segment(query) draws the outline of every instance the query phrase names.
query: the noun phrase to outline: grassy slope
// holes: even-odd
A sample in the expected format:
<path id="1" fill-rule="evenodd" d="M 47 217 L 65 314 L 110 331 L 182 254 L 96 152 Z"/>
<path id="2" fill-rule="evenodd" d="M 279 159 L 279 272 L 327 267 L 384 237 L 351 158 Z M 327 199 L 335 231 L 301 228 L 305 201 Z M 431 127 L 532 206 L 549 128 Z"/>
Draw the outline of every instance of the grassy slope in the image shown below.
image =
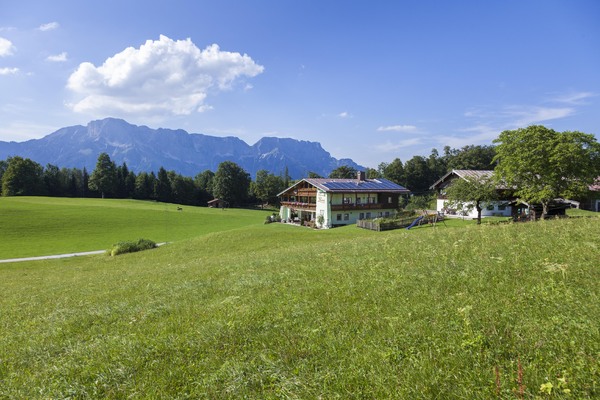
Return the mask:
<path id="1" fill-rule="evenodd" d="M 597 218 L 545 222 L 450 229 L 442 227 L 375 233 L 348 227 L 324 232 L 276 224 L 255 225 L 178 242 L 155 250 L 112 258 L 102 256 L 0 266 L 0 397 L 33 398 L 61 397 L 132 398 L 162 397 L 197 398 L 487 398 L 516 398 L 521 387 L 528 399 L 539 394 L 540 385 L 550 382 L 559 398 L 567 388 L 575 399 L 600 397 L 600 302 L 598 256 L 600 245 L 600 224 Z M 522 365 L 522 385 L 518 384 L 518 362 Z"/>
<path id="2" fill-rule="evenodd" d="M 177 211 L 177 205 L 129 200 L 97 199 L 78 199 L 35 197 L 0 197 L 0 259 L 57 254 L 104 249 L 119 241 L 134 240 L 142 237 L 157 242 L 175 241 L 216 231 L 222 231 L 263 222 L 267 212 L 232 209 L 223 210 L 184 206 L 182 211 Z"/>

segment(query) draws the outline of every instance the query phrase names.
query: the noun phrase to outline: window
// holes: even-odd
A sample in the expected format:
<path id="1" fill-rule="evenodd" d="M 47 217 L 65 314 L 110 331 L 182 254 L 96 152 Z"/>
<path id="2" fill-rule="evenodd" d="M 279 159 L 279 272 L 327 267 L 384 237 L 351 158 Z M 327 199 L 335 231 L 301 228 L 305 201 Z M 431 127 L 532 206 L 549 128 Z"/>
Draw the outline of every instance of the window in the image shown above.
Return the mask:
<path id="1" fill-rule="evenodd" d="M 346 213 L 344 215 L 344 221 L 348 221 L 349 219 L 349 215 L 350 214 Z"/>
<path id="2" fill-rule="evenodd" d="M 358 204 L 356 205 L 361 204 L 361 198 L 359 197 L 356 198 L 356 204 Z"/>
<path id="3" fill-rule="evenodd" d="M 506 210 L 506 204 L 502 204 L 498 205 L 498 211 L 502 211 Z"/>
<path id="4" fill-rule="evenodd" d="M 365 214 L 361 212 L 359 215 L 359 219 L 362 220 L 364 219 L 365 215 Z"/>
<path id="5" fill-rule="evenodd" d="M 336 220 L 339 221 L 343 220 L 342 219 L 342 214 L 337 214 L 336 216 Z"/>
<path id="6" fill-rule="evenodd" d="M 392 202 L 392 198 L 390 195 L 388 198 L 388 203 L 391 204 Z"/>
<path id="7" fill-rule="evenodd" d="M 492 211 L 494 210 L 494 206 L 493 204 L 489 204 L 486 208 L 487 210 Z"/>
<path id="8" fill-rule="evenodd" d="M 390 212 L 388 211 L 385 212 L 385 216 L 387 219 L 390 215 Z"/>
<path id="9" fill-rule="evenodd" d="M 371 219 L 371 214 L 372 213 L 368 212 L 366 214 L 366 219 Z"/>
<path id="10" fill-rule="evenodd" d="M 344 197 L 343 200 L 343 204 L 352 204 L 352 199 L 349 197 Z"/>

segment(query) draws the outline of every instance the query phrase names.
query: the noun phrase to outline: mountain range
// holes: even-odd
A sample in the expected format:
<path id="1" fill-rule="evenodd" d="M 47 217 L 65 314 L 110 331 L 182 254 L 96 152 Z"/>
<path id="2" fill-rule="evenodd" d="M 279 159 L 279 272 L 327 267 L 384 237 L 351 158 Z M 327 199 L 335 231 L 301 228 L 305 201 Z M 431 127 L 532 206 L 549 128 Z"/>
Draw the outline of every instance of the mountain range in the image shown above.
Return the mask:
<path id="1" fill-rule="evenodd" d="M 107 118 L 90 122 L 85 126 L 79 125 L 62 128 L 42 138 L 19 142 L 10 142 L 0 141 L 0 161 L 12 156 L 28 158 L 44 166 L 50 164 L 60 167 L 86 169 L 91 172 L 95 167 L 99 154 L 105 151 L 118 166 L 125 162 L 129 169 L 137 173 L 156 171 L 161 167 L 191 177 L 206 170 L 216 171 L 222 161 L 233 161 L 254 177 L 258 170 L 264 169 L 277 175 L 283 174 L 286 168 L 293 179 L 305 177 L 310 171 L 326 177 L 334 169 L 344 165 L 360 170 L 365 169 L 350 159 L 336 159 L 323 149 L 320 143 L 286 138 L 264 137 L 253 145 L 249 145 L 237 137 L 219 137 L 187 132 L 183 130 L 160 129 L 152 129 L 146 126 L 137 126 L 120 119 Z"/>

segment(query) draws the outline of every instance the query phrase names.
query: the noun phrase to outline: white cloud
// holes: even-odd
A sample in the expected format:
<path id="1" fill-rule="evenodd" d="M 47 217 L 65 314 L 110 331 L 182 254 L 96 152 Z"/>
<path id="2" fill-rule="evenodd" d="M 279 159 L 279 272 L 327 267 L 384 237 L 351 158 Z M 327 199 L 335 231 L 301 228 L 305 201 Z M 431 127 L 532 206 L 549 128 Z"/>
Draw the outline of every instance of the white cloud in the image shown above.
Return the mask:
<path id="1" fill-rule="evenodd" d="M 473 130 L 477 131 L 480 127 L 484 126 L 488 132 L 493 129 L 498 132 L 508 129 L 522 128 L 534 124 L 539 124 L 544 122 L 568 117 L 576 113 L 575 103 L 571 106 L 548 106 L 526 105 L 518 105 L 504 106 L 497 109 L 483 108 L 472 109 L 464 113 L 464 116 L 475 121 L 475 123 L 472 128 L 468 128 L 461 130 L 467 132 Z M 565 98 L 565 103 L 574 101 L 577 102 L 590 96 L 579 96 L 575 97 Z"/>
<path id="2" fill-rule="evenodd" d="M 542 101 L 542 105 L 537 104 L 486 106 L 474 107 L 464 112 L 468 126 L 461 129 L 456 129 L 454 133 L 438 135 L 435 138 L 440 145 L 458 148 L 468 145 L 489 145 L 502 131 L 523 128 L 532 125 L 553 123 L 551 122 L 576 115 L 590 98 L 597 96 L 594 92 L 580 92 L 570 92 L 555 95 Z"/>
<path id="3" fill-rule="evenodd" d="M 15 47 L 10 40 L 0 37 L 0 57 L 11 55 L 13 54 L 16 49 Z"/>
<path id="4" fill-rule="evenodd" d="M 44 31 L 48 31 L 56 29 L 60 26 L 58 22 L 51 22 L 49 23 L 43 24 L 37 28 L 39 29 L 37 30 Z"/>
<path id="5" fill-rule="evenodd" d="M 395 125 L 391 126 L 381 126 L 377 128 L 377 131 L 386 132 L 386 131 L 403 132 L 408 132 L 408 133 L 417 131 L 417 127 L 412 125 Z"/>
<path id="6" fill-rule="evenodd" d="M 60 53 L 62 54 L 55 55 L 51 55 L 46 58 L 47 61 L 56 62 L 63 62 L 67 61 L 67 53 L 65 52 Z"/>
<path id="7" fill-rule="evenodd" d="M 343 112 L 342 112 L 338 114 L 337 115 L 338 118 L 343 118 L 341 119 L 350 118 L 352 117 L 352 115 L 345 111 Z"/>
<path id="8" fill-rule="evenodd" d="M 4 68 L 0 68 L 0 75 L 10 75 L 15 74 L 19 72 L 19 69 L 17 68 L 10 68 L 6 67 Z"/>
<path id="9" fill-rule="evenodd" d="M 542 122 L 557 119 L 564 118 L 574 114 L 575 113 L 575 109 L 571 107 L 551 107 L 529 106 L 531 107 L 523 106 L 513 106 L 504 108 L 503 113 L 509 121 L 509 124 L 515 127 L 523 127 Z"/>
<path id="10" fill-rule="evenodd" d="M 592 97 L 596 97 L 596 94 L 589 92 L 571 92 L 571 93 L 560 95 L 552 99 L 554 102 L 564 103 L 572 105 L 576 105 L 585 104 L 585 100 Z"/>
<path id="11" fill-rule="evenodd" d="M 186 115 L 212 108 L 204 103 L 211 92 L 230 89 L 234 83 L 244 77 L 253 77 L 263 72 L 264 67 L 255 63 L 248 55 L 235 52 L 221 51 L 218 45 L 214 44 L 202 50 L 198 49 L 190 39 L 175 41 L 161 34 L 157 41 L 149 40 L 139 48 L 130 47 L 105 60 L 103 64 L 97 67 L 88 62 L 82 63 L 68 79 L 67 87 L 82 98 L 69 106 L 75 111 L 104 115 L 111 115 L 116 113 L 141 114 Z"/>
<path id="12" fill-rule="evenodd" d="M 552 101 L 556 103 L 562 103 L 555 106 L 523 105 L 512 105 L 499 107 L 495 109 L 489 107 L 473 108 L 463 114 L 474 122 L 472 126 L 457 130 L 463 134 L 455 136 L 451 135 L 437 136 L 439 142 L 452 147 L 460 147 L 471 144 L 490 144 L 502 131 L 522 128 L 532 125 L 545 123 L 549 121 L 565 118 L 574 115 L 577 111 L 576 106 L 582 104 L 586 99 L 595 95 L 589 92 L 579 92 L 555 97 Z"/>
<path id="13" fill-rule="evenodd" d="M 467 136 L 463 135 L 459 136 L 441 135 L 436 137 L 437 141 L 444 146 L 449 146 L 453 148 L 460 148 L 469 145 L 477 145 L 490 144 L 499 134 L 503 129 L 498 128 L 485 124 L 479 124 L 474 126 L 460 130 L 460 132 L 466 132 Z"/>
<path id="14" fill-rule="evenodd" d="M 390 142 L 390 141 L 380 144 L 373 146 L 374 149 L 378 151 L 383 153 L 396 152 L 407 147 L 421 144 L 421 138 L 412 138 L 396 142 Z"/>

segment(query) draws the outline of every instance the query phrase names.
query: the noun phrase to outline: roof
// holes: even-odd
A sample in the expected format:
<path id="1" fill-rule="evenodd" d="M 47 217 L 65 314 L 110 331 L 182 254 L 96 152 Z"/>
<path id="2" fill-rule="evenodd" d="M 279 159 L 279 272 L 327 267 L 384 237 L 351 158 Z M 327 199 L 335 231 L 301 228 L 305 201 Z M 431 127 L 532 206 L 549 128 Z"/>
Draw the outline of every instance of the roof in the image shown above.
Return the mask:
<path id="1" fill-rule="evenodd" d="M 333 193 L 378 192 L 407 194 L 411 192 L 402 186 L 384 178 L 370 179 L 349 179 L 327 178 L 305 178 L 296 183 L 277 195 L 280 196 L 290 189 L 302 182 L 306 182 L 319 189 L 326 192 Z"/>
<path id="2" fill-rule="evenodd" d="M 484 178 L 488 179 L 492 177 L 494 170 L 452 170 L 446 174 L 432 185 L 431 184 L 430 189 L 435 189 L 441 184 L 449 180 L 448 178 L 452 177 L 454 175 L 466 180 L 472 179 L 477 180 Z"/>

